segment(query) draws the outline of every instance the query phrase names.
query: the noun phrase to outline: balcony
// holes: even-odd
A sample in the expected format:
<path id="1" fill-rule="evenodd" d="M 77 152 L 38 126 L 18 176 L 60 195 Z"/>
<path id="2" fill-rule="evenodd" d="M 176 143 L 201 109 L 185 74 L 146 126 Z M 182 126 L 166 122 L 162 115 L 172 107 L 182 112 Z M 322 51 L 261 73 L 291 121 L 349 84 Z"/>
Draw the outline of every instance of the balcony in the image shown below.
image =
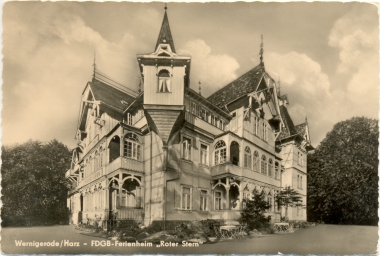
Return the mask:
<path id="1" fill-rule="evenodd" d="M 89 176 L 85 177 L 84 179 L 79 182 L 79 187 L 80 187 L 93 181 L 104 175 L 104 168 L 101 168 L 101 169 L 94 173 Z"/>
<path id="2" fill-rule="evenodd" d="M 231 174 L 239 176 L 243 176 L 243 168 L 240 167 L 232 164 L 228 162 L 225 163 L 220 165 L 213 166 L 211 169 L 211 176 L 219 176 L 225 174 Z"/>
<path id="3" fill-rule="evenodd" d="M 203 120 L 195 115 L 190 113 L 191 112 L 185 112 L 185 120 L 189 123 L 201 129 L 214 135 L 218 135 L 224 132 L 220 129 Z"/>
<path id="4" fill-rule="evenodd" d="M 119 157 L 112 162 L 107 165 L 106 168 L 106 174 L 112 173 L 114 171 L 119 169 L 123 169 L 130 170 L 142 173 L 144 172 L 144 167 L 143 162 L 136 160 L 123 157 Z"/>

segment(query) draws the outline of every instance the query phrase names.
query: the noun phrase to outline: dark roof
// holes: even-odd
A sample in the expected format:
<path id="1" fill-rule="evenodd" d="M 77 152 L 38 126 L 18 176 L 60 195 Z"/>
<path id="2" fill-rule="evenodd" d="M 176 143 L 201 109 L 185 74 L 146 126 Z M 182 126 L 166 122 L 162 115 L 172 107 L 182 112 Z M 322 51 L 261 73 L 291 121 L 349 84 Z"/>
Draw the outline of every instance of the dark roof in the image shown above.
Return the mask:
<path id="1" fill-rule="evenodd" d="M 307 134 L 306 128 L 307 130 L 307 124 L 306 122 L 295 126 L 295 128 L 298 134 L 302 136 L 303 137 L 305 137 L 306 132 Z"/>
<path id="2" fill-rule="evenodd" d="M 281 140 L 289 137 L 298 134 L 293 122 L 288 112 L 286 107 L 283 105 L 282 105 L 278 108 L 280 108 L 280 113 L 285 126 L 286 127 L 283 127 L 280 135 L 278 136 L 277 140 Z"/>
<path id="3" fill-rule="evenodd" d="M 95 100 L 99 101 L 103 104 L 107 105 L 113 108 L 119 112 L 123 112 L 123 110 L 127 108 L 129 104 L 131 104 L 135 99 L 136 98 L 118 89 L 100 81 L 94 78 L 89 84 L 95 99 Z"/>
<path id="4" fill-rule="evenodd" d="M 264 71 L 264 66 L 260 64 L 251 70 L 244 74 L 240 77 L 219 90 L 207 98 L 210 102 L 219 107 L 222 107 L 227 104 L 255 90 L 261 78 Z"/>
<path id="5" fill-rule="evenodd" d="M 156 45 L 156 46 L 154 50 L 155 52 L 159 44 L 166 43 L 164 44 L 169 44 L 173 53 L 175 53 L 175 49 L 174 44 L 173 37 L 172 37 L 170 28 L 167 13 L 165 9 L 165 12 L 161 28 Z"/>

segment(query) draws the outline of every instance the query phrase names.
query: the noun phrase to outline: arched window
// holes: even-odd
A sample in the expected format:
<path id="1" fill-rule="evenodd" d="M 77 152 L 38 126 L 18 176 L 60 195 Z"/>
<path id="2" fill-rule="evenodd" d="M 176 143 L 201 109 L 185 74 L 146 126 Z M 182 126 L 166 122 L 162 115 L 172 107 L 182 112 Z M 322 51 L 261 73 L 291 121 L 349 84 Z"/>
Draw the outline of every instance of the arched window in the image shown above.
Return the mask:
<path id="1" fill-rule="evenodd" d="M 273 163 L 272 159 L 268 159 L 270 160 L 267 162 L 269 162 L 268 167 L 268 176 L 272 177 L 273 173 Z"/>
<path id="2" fill-rule="evenodd" d="M 252 157 L 250 148 L 248 146 L 245 148 L 244 157 L 244 167 L 250 169 L 251 169 L 252 165 Z"/>
<path id="3" fill-rule="evenodd" d="M 257 151 L 255 151 L 253 155 L 253 171 L 259 172 L 260 168 L 260 162 L 259 155 Z"/>
<path id="4" fill-rule="evenodd" d="M 116 159 L 120 157 L 120 140 L 119 136 L 114 136 L 111 141 L 109 145 L 109 161 L 110 163 Z"/>
<path id="5" fill-rule="evenodd" d="M 161 70 L 158 75 L 158 92 L 164 93 L 171 92 L 171 79 L 169 72 L 166 70 Z"/>
<path id="6" fill-rule="evenodd" d="M 261 173 L 266 175 L 267 173 L 267 164 L 265 155 L 263 155 L 261 159 Z"/>
<path id="7" fill-rule="evenodd" d="M 226 156 L 227 158 L 226 151 L 226 145 L 224 141 L 222 140 L 221 140 L 216 143 L 215 147 L 214 158 L 215 156 L 214 161 L 215 165 L 221 164 L 226 162 Z"/>
<path id="8" fill-rule="evenodd" d="M 239 148 L 239 144 L 235 141 L 233 141 L 230 146 L 230 162 L 234 165 L 239 166 L 239 155 L 240 157 Z"/>
<path id="9" fill-rule="evenodd" d="M 137 160 L 141 160 L 141 147 L 138 136 L 136 134 L 132 133 L 127 133 L 124 138 L 124 156 L 128 158 L 136 159 Z"/>

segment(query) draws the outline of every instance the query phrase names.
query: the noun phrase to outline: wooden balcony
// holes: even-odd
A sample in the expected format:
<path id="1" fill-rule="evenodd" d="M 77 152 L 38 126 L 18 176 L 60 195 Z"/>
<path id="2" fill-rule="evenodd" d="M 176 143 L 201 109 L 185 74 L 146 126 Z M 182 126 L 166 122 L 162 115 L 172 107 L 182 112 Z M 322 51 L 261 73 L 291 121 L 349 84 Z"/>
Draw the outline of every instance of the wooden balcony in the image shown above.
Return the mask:
<path id="1" fill-rule="evenodd" d="M 214 135 L 218 135 L 224 132 L 224 131 L 218 128 L 203 120 L 197 116 L 189 112 L 185 112 L 185 120 L 189 123 L 201 129 Z"/>
<path id="2" fill-rule="evenodd" d="M 144 165 L 142 161 L 140 161 L 123 157 L 119 157 L 112 162 L 107 165 L 106 168 L 106 174 L 112 173 L 114 171 L 120 169 L 130 170 L 143 173 L 144 171 Z"/>
<path id="3" fill-rule="evenodd" d="M 91 182 L 99 178 L 104 175 L 104 168 L 101 168 L 101 169 L 94 173 L 86 177 L 82 180 L 79 183 L 79 187 L 83 187 L 82 186 Z"/>

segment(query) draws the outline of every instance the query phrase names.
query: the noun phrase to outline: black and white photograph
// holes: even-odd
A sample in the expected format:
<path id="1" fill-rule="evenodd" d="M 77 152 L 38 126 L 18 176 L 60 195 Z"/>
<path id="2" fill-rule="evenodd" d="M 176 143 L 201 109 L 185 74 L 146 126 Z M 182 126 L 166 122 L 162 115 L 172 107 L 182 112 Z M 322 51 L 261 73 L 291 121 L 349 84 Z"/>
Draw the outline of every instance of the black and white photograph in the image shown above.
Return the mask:
<path id="1" fill-rule="evenodd" d="M 8 1 L 2 5 L 2 35 L 1 190 L 1 254 L 49 254 L 158 255 L 199 254 L 225 255 L 238 254 L 348 255 L 353 254 L 378 255 L 379 143 L 379 4 L 365 2 L 76 2 Z"/>

